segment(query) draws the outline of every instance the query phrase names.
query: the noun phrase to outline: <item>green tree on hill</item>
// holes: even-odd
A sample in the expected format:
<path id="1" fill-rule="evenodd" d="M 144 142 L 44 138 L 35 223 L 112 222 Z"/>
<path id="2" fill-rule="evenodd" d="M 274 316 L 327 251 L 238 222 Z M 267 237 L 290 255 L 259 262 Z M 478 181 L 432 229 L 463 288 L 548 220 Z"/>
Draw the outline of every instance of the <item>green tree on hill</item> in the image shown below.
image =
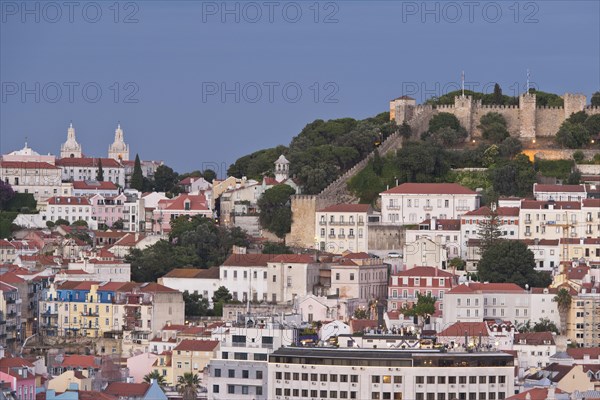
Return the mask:
<path id="1" fill-rule="evenodd" d="M 104 181 L 104 175 L 102 163 L 102 159 L 100 157 L 98 160 L 98 168 L 97 173 L 96 180 L 100 182 Z"/>
<path id="2" fill-rule="evenodd" d="M 142 191 L 143 187 L 143 174 L 142 172 L 140 159 L 138 154 L 136 154 L 134 165 L 134 167 L 131 178 L 130 183 L 130 187 L 139 191 Z"/>
<path id="3" fill-rule="evenodd" d="M 295 190 L 287 185 L 277 185 L 264 192 L 258 200 L 257 204 L 260 209 L 259 222 L 262 228 L 269 230 L 280 238 L 284 238 L 286 234 L 290 232 L 292 220 L 291 203 L 290 196 L 295 194 Z"/>
<path id="4" fill-rule="evenodd" d="M 478 264 L 478 273 L 480 281 L 487 281 L 497 283 L 514 283 L 524 288 L 526 284 L 530 287 L 547 287 L 551 282 L 551 277 L 546 273 L 535 271 L 535 265 L 534 255 L 524 242 L 516 240 L 500 240 L 484 251 Z"/>
<path id="5" fill-rule="evenodd" d="M 493 143 L 500 143 L 504 140 L 509 137 L 509 133 L 507 127 L 507 123 L 504 117 L 500 114 L 496 112 L 489 112 L 481 117 L 480 122 L 479 128 L 482 132 L 482 136 L 485 140 L 489 140 Z"/>

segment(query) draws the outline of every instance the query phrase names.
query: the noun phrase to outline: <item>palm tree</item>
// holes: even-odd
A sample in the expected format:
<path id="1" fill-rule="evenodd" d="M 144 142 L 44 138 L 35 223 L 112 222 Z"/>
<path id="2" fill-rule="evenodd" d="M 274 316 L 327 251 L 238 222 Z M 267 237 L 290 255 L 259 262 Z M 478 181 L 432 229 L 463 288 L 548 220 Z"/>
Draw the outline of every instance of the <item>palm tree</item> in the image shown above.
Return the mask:
<path id="1" fill-rule="evenodd" d="M 556 295 L 553 300 L 557 303 L 557 307 L 559 312 L 561 324 L 561 333 L 564 335 L 566 332 L 567 319 L 567 315 L 570 309 L 571 305 L 572 298 L 568 290 L 564 288 L 561 288 Z"/>
<path id="2" fill-rule="evenodd" d="M 197 391 L 200 385 L 200 379 L 198 375 L 190 372 L 184 372 L 183 376 L 179 376 L 177 382 L 177 387 L 178 393 L 182 395 L 183 400 L 197 400 Z"/>
<path id="3" fill-rule="evenodd" d="M 144 376 L 143 380 L 147 383 L 151 383 L 152 380 L 155 380 L 160 387 L 163 388 L 166 384 L 165 377 L 157 370 L 155 370 Z"/>

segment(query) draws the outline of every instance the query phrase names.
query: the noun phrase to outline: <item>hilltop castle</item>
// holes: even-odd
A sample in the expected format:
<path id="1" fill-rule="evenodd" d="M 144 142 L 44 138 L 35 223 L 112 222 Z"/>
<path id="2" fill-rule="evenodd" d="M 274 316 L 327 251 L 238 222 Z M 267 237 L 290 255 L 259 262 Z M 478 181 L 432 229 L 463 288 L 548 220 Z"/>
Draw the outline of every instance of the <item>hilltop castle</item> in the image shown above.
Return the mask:
<path id="1" fill-rule="evenodd" d="M 510 136 L 526 139 L 533 139 L 537 137 L 551 137 L 557 134 L 561 124 L 574 112 L 584 111 L 589 115 L 600 114 L 600 107 L 586 106 L 586 95 L 566 93 L 563 97 L 565 107 L 554 107 L 536 106 L 536 93 L 524 93 L 519 98 L 519 106 L 489 105 L 482 105 L 481 101 L 473 100 L 472 96 L 456 96 L 454 105 L 417 105 L 415 99 L 405 96 L 390 101 L 390 119 L 400 124 L 413 118 L 425 112 L 433 113 L 446 112 L 455 115 L 472 138 L 480 137 L 481 133 L 478 127 L 481 116 L 491 112 L 502 114 L 506 120 Z"/>

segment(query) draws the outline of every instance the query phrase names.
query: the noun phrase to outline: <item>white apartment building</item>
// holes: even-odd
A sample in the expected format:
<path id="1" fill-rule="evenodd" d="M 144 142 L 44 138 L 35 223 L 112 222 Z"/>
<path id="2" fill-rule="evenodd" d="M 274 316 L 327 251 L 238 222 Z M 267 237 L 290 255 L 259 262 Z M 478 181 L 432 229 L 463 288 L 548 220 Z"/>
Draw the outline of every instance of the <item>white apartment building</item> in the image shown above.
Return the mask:
<path id="1" fill-rule="evenodd" d="M 368 216 L 374 213 L 369 204 L 338 204 L 327 207 L 316 212 L 315 235 L 315 247 L 320 250 L 336 254 L 340 254 L 346 251 L 355 252 L 364 252 L 368 251 Z"/>
<path id="2" fill-rule="evenodd" d="M 485 318 L 497 318 L 518 323 L 525 323 L 531 319 L 531 306 L 529 293 L 515 284 L 509 283 L 490 283 L 468 282 L 450 289 L 445 295 L 443 319 L 445 325 L 457 322 L 476 322 L 481 321 Z"/>
<path id="3" fill-rule="evenodd" d="M 296 399 L 380 399 L 390 400 L 463 399 L 505 399 L 514 393 L 514 360 L 512 355 L 496 352 L 458 352 L 443 353 L 437 350 L 358 349 L 288 347 L 277 350 L 269 356 L 268 377 L 268 398 L 275 400 Z"/>
<path id="4" fill-rule="evenodd" d="M 73 188 L 72 192 L 73 196 L 89 196 L 100 195 L 106 197 L 115 197 L 119 195 L 119 190 L 117 186 L 113 183 L 109 181 L 73 181 Z"/>
<path id="5" fill-rule="evenodd" d="M 553 201 L 522 200 L 519 218 L 520 223 L 519 228 L 519 237 L 527 239 L 559 239 L 566 236 L 570 237 L 585 237 L 585 224 L 582 214 L 580 201 L 563 201 L 559 202 Z"/>
<path id="6" fill-rule="evenodd" d="M 125 187 L 125 167 L 117 160 L 110 158 L 93 158 L 84 157 L 80 158 L 63 158 L 56 160 L 56 166 L 60 168 L 62 181 L 68 182 L 75 181 L 91 181 L 96 180 L 100 164 L 101 164 L 105 181 L 109 181 L 122 187 Z"/>
<path id="7" fill-rule="evenodd" d="M 559 201 L 580 201 L 587 198 L 586 185 L 562 185 L 542 184 L 534 183 L 533 188 L 533 194 L 535 199 L 541 201 L 546 201 L 550 200 Z"/>
<path id="8" fill-rule="evenodd" d="M 524 373 L 530 368 L 542 368 L 547 367 L 550 363 L 550 357 L 556 353 L 556 346 L 552 332 L 530 332 L 528 333 L 516 333 L 514 337 L 513 350 L 517 352 L 519 371 L 519 376 L 522 377 Z"/>
<path id="9" fill-rule="evenodd" d="M 245 301 L 265 301 L 276 303 L 293 301 L 297 296 L 302 296 L 313 292 L 313 288 L 319 281 L 319 265 L 312 256 L 305 255 L 285 254 L 278 255 L 270 254 L 232 254 L 223 264 L 220 269 L 220 284 L 228 288 L 232 294 L 234 300 Z"/>
<path id="10" fill-rule="evenodd" d="M 539 322 L 542 319 L 548 319 L 560 329 L 561 326 L 560 321 L 560 316 L 558 310 L 557 303 L 553 300 L 557 294 L 559 289 L 555 288 L 529 288 L 531 309 L 530 313 L 530 317 L 532 325 Z"/>
<path id="11" fill-rule="evenodd" d="M 490 219 L 491 211 L 489 207 L 484 206 L 475 210 L 467 212 L 462 216 L 460 225 L 462 241 L 461 246 L 462 250 L 461 257 L 465 258 L 467 254 L 467 246 L 469 239 L 480 239 L 479 231 L 481 230 L 480 224 Z M 502 234 L 502 237 L 508 239 L 519 239 L 519 207 L 497 207 L 496 212 L 498 216 L 498 220 L 500 224 L 498 228 Z"/>
<path id="12" fill-rule="evenodd" d="M 55 221 L 59 219 L 64 219 L 71 223 L 80 220 L 87 222 L 88 226 L 95 225 L 95 221 L 92 218 L 92 205 L 87 197 L 78 197 L 70 196 L 66 197 L 62 196 L 48 198 L 48 204 L 45 210 L 41 212 L 42 220 L 47 221 Z"/>
<path id="13" fill-rule="evenodd" d="M 198 294 L 201 298 L 206 299 L 212 304 L 212 298 L 220 286 L 219 271 L 219 267 L 212 267 L 207 269 L 187 268 L 189 269 L 173 269 L 165 275 L 157 280 L 158 283 L 167 287 L 175 289 L 181 292 L 185 292 Z"/>
<path id="14" fill-rule="evenodd" d="M 61 171 L 58 167 L 47 162 L 5 161 L 0 161 L 0 179 L 11 186 L 14 191 L 18 193 L 31 193 L 37 201 L 44 201 L 51 197 L 63 194 L 63 189 L 61 181 Z"/>
<path id="15" fill-rule="evenodd" d="M 417 224 L 421 221 L 433 218 L 442 219 L 459 219 L 467 212 L 480 208 L 480 197 L 476 192 L 455 183 L 405 183 L 381 193 L 382 223 L 387 224 L 402 225 Z"/>
<path id="16" fill-rule="evenodd" d="M 271 399 L 268 395 L 268 355 L 283 346 L 289 346 L 297 341 L 297 330 L 286 325 L 271 322 L 271 318 L 255 317 L 255 323 L 248 327 L 244 324 L 220 327 L 213 330 L 211 339 L 220 341 L 220 347 L 217 358 L 211 360 L 205 373 L 204 381 L 208 390 L 208 398 L 218 400 L 242 400 L 247 399 L 262 400 Z"/>

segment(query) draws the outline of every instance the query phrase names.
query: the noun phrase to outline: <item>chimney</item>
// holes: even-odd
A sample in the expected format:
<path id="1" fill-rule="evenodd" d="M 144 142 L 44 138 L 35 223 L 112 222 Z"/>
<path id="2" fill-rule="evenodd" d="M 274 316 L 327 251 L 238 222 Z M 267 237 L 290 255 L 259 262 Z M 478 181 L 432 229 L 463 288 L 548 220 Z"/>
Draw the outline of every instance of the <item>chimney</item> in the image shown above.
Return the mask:
<path id="1" fill-rule="evenodd" d="M 126 383 L 135 383 L 134 381 L 134 377 L 130 376 L 129 375 L 126 379 Z M 150 380 L 153 381 L 154 381 L 154 379 Z"/>

